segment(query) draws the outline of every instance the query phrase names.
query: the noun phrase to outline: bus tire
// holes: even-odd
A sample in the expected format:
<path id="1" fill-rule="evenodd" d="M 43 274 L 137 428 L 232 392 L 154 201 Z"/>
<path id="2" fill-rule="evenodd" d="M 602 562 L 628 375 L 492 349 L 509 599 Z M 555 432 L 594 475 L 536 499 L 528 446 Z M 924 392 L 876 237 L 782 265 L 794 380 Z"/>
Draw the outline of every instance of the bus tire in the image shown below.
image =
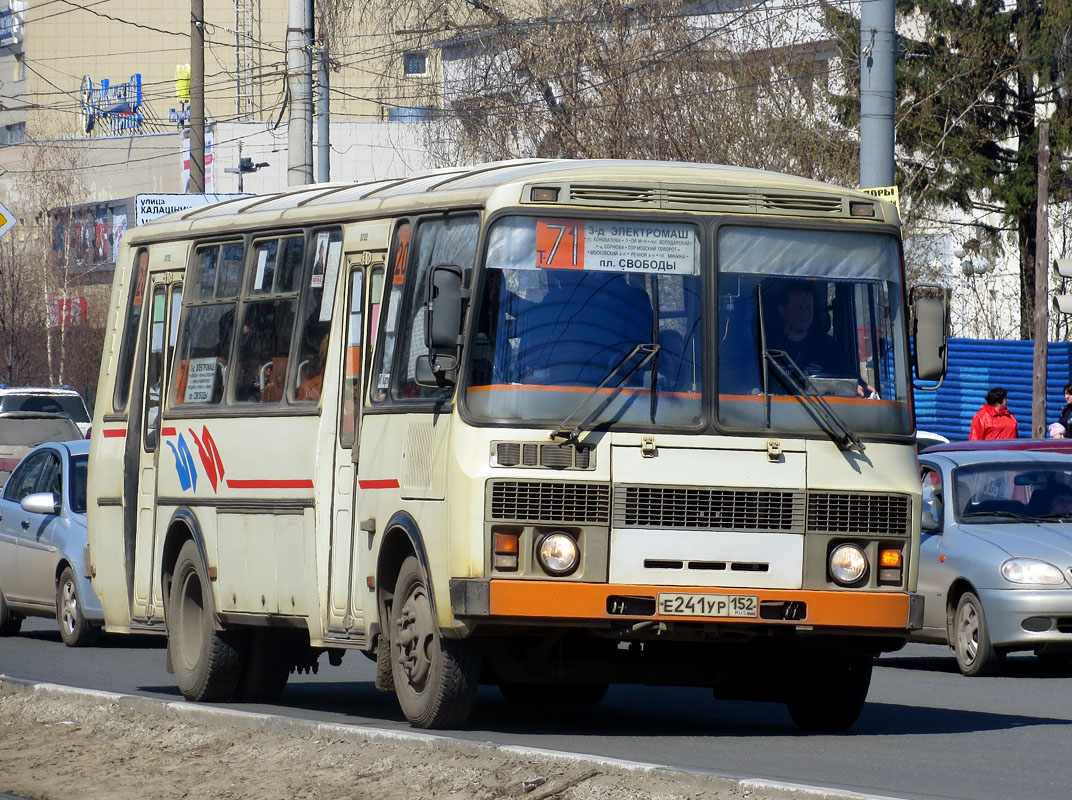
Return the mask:
<path id="1" fill-rule="evenodd" d="M 17 635 L 21 629 L 22 621 L 22 617 L 15 614 L 10 608 L 6 602 L 1 589 L 0 592 L 0 636 L 7 637 Z"/>
<path id="2" fill-rule="evenodd" d="M 866 701 L 872 674 L 873 660 L 871 656 L 859 655 L 846 655 L 814 660 L 799 672 L 799 689 L 787 700 L 786 705 L 790 715 L 799 728 L 805 731 L 829 733 L 845 731 L 856 722 Z"/>
<path id="3" fill-rule="evenodd" d="M 276 631 L 269 629 L 257 629 L 248 634 L 242 673 L 236 688 L 236 699 L 243 702 L 270 703 L 278 699 L 285 689 L 294 660 L 293 638 L 288 631 Z"/>
<path id="4" fill-rule="evenodd" d="M 68 566 L 62 572 L 56 588 L 56 617 L 63 642 L 67 647 L 82 647 L 93 643 L 97 637 L 99 629 L 88 621 L 83 614 L 81 599 L 78 595 L 76 582 L 73 570 Z"/>
<path id="5" fill-rule="evenodd" d="M 480 655 L 472 640 L 448 640 L 441 637 L 433 610 L 428 583 L 415 556 L 408 556 L 401 565 L 396 581 L 390 613 L 390 637 L 392 676 L 397 699 L 406 718 L 412 725 L 422 728 L 448 728 L 463 724 L 472 710 L 479 679 Z"/>
<path id="6" fill-rule="evenodd" d="M 176 562 L 167 612 L 168 650 L 178 686 L 186 700 L 201 702 L 225 701 L 232 698 L 241 675 L 243 658 L 241 637 L 237 633 L 217 631 L 214 624 L 214 611 L 210 584 L 195 543 L 190 539 L 183 544 Z"/>

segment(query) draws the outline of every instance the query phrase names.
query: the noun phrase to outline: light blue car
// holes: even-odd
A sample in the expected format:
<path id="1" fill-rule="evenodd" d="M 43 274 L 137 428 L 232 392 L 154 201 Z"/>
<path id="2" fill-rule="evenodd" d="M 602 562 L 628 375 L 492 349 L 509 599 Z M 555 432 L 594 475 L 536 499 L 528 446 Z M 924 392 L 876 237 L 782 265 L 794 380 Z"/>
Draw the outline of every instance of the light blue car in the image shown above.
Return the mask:
<path id="1" fill-rule="evenodd" d="M 11 474 L 0 496 L 0 636 L 17 635 L 25 616 L 55 617 L 58 621 L 62 640 L 69 646 L 83 646 L 94 641 L 103 621 L 103 610 L 87 576 L 84 561 L 87 548 L 86 483 L 89 444 L 87 440 L 66 442 L 50 442 L 39 445 L 24 456 Z"/>
<path id="2" fill-rule="evenodd" d="M 922 529 L 918 590 L 925 598 L 924 627 L 911 636 L 916 641 L 948 644 L 954 652 L 961 673 L 972 676 L 996 673 L 1006 652 L 1031 650 L 1040 660 L 1064 668 L 1072 661 L 1072 454 L 1012 449 L 1007 449 L 956 449 L 955 445 L 942 446 L 919 456 L 923 488 Z"/>

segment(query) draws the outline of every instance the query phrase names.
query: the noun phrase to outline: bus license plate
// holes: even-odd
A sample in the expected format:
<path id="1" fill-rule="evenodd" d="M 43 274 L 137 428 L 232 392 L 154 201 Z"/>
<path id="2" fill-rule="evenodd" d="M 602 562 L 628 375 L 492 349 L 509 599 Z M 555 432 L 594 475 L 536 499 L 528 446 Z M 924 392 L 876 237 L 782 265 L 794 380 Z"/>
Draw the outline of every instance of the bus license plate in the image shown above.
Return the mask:
<path id="1" fill-rule="evenodd" d="M 665 615 L 742 618 L 758 618 L 758 596 L 737 595 L 684 594 L 672 593 L 658 593 L 658 613 Z"/>

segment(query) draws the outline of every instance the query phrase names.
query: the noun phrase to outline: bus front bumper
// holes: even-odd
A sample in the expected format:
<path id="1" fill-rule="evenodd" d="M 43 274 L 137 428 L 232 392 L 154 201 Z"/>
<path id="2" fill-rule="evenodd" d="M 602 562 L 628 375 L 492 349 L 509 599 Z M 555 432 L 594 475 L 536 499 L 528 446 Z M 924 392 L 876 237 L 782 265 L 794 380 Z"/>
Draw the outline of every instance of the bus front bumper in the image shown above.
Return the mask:
<path id="1" fill-rule="evenodd" d="M 634 621 L 683 622 L 808 626 L 819 628 L 859 629 L 863 632 L 919 630 L 923 620 L 923 595 L 901 591 L 886 592 L 750 589 L 601 584 L 559 581 L 452 579 L 449 586 L 453 616 L 469 621 L 566 622 L 624 623 Z"/>

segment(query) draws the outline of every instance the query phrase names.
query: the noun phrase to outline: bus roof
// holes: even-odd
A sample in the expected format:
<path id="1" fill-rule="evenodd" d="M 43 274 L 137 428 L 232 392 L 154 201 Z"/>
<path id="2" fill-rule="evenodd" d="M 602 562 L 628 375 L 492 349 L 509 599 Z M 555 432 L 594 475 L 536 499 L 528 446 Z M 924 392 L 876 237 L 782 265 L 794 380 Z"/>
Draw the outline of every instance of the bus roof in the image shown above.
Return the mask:
<path id="1" fill-rule="evenodd" d="M 555 205 L 720 212 L 770 213 L 788 216 L 849 217 L 847 198 L 873 202 L 878 209 L 871 221 L 897 222 L 893 207 L 857 190 L 838 187 L 805 178 L 749 168 L 709 164 L 609 159 L 523 159 L 417 172 L 403 178 L 359 183 L 329 183 L 299 186 L 283 192 L 241 198 L 180 211 L 127 232 L 130 244 L 209 233 L 225 226 L 233 230 L 236 218 L 252 227 L 289 221 L 296 226 L 328 217 L 353 218 L 354 213 L 394 213 L 414 206 L 429 207 L 483 206 L 494 193 L 505 189 L 514 202 L 523 202 L 521 191 L 525 185 L 557 186 L 565 191 Z"/>

